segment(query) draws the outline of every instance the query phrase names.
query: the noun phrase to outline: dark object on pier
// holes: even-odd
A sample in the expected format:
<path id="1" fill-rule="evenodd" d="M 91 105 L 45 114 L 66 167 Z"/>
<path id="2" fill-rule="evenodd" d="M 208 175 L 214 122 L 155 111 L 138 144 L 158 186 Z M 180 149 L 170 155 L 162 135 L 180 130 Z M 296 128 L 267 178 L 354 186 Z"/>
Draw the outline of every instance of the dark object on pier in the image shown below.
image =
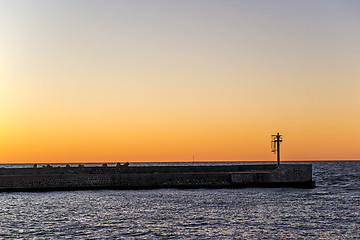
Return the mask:
<path id="1" fill-rule="evenodd" d="M 272 135 L 272 152 L 276 153 L 277 155 L 277 164 L 279 167 L 280 163 L 280 142 L 282 142 L 282 134 L 281 136 L 278 132 L 277 135 Z"/>

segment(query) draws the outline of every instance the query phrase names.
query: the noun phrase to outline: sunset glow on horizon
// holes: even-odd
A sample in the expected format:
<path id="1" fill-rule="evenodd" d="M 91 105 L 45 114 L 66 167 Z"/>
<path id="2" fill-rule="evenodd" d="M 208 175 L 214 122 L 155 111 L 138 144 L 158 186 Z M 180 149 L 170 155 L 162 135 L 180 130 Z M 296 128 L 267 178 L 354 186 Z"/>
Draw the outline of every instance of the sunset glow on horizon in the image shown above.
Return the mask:
<path id="1" fill-rule="evenodd" d="M 202 1 L 167 1 L 163 0 L 145 1 L 29 1 L 0 1 L 0 114 L 0 163 L 131 162 L 192 161 L 194 156 L 196 161 L 241 161 L 245 160 L 264 161 L 276 160 L 270 148 L 271 135 L 278 132 L 283 135 L 281 154 L 282 160 L 360 160 L 360 3 L 356 1 Z"/>

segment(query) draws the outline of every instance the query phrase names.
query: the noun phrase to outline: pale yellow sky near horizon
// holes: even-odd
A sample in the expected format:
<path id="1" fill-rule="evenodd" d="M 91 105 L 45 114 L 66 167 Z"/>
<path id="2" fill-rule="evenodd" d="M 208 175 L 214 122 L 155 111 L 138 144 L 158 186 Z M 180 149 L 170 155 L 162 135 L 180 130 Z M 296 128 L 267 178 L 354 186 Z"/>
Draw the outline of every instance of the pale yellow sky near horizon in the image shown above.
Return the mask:
<path id="1" fill-rule="evenodd" d="M 282 154 L 284 160 L 345 159 L 360 159 L 360 153 L 360 3 L 352 1 L 165 1 L 0 1 L 0 163 L 29 162 L 191 161 L 194 154 L 198 160 L 270 160 L 276 158 L 270 151 L 270 135 L 279 132 L 284 135 Z"/>

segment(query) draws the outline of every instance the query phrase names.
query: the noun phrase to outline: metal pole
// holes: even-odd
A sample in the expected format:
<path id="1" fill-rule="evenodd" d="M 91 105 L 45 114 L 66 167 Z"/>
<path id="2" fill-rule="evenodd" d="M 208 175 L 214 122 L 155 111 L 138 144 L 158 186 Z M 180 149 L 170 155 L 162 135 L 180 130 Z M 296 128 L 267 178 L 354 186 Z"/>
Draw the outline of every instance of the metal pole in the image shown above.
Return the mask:
<path id="1" fill-rule="evenodd" d="M 278 132 L 276 136 L 277 148 L 277 165 L 280 165 L 280 136 Z"/>

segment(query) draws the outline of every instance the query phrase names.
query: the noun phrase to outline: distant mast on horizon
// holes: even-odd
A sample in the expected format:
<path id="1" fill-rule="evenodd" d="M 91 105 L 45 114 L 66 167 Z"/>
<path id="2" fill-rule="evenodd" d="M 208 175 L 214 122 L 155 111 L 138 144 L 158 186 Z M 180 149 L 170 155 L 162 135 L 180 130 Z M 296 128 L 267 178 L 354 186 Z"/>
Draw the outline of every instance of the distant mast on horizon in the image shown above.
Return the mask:
<path id="1" fill-rule="evenodd" d="M 280 164 L 280 142 L 282 142 L 282 134 L 281 136 L 278 132 L 277 135 L 272 135 L 272 143 L 271 141 L 272 148 L 272 152 L 276 153 L 277 155 L 277 166 L 281 165 Z"/>

